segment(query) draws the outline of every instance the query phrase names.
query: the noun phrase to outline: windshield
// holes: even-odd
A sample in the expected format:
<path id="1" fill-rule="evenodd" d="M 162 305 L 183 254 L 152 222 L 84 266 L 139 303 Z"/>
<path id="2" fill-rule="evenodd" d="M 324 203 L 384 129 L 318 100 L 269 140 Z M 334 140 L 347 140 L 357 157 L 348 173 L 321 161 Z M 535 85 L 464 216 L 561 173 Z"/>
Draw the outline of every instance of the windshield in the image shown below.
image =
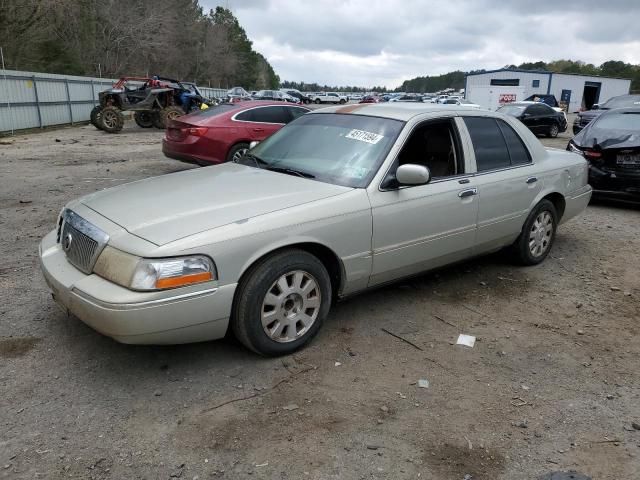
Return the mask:
<path id="1" fill-rule="evenodd" d="M 372 179 L 396 139 L 404 124 L 403 122 L 396 120 L 356 115 L 332 114 L 312 114 L 302 116 L 277 132 L 255 147 L 241 160 L 242 164 L 268 169 L 272 169 L 338 185 L 360 188 L 365 187 Z"/>
<path id="2" fill-rule="evenodd" d="M 636 107 L 640 106 L 640 95 L 635 95 L 633 96 L 629 96 L 615 97 L 610 99 L 599 107 L 601 109 L 612 109 L 630 107 Z"/>
<path id="3" fill-rule="evenodd" d="M 497 111 L 497 112 L 508 115 L 515 116 L 519 116 L 523 113 L 526 108 L 526 106 L 509 105 L 504 105 L 506 106 L 500 107 Z"/>
<path id="4" fill-rule="evenodd" d="M 604 114 L 597 118 L 593 125 L 593 128 L 612 130 L 635 131 L 640 131 L 640 111 L 638 112 L 633 112 Z"/>

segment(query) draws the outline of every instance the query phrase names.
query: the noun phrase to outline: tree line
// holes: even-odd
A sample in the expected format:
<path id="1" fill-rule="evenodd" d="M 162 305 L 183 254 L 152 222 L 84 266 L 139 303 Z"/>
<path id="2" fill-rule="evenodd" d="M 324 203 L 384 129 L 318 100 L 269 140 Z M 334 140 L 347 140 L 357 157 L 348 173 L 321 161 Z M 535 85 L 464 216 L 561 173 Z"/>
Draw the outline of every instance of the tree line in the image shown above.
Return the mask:
<path id="1" fill-rule="evenodd" d="M 230 10 L 222 7 L 205 12 L 197 0 L 0 0 L 0 46 L 3 50 L 6 69 L 37 71 L 52 73 L 108 77 L 157 75 L 196 82 L 201 85 L 224 88 L 241 85 L 248 89 L 278 88 L 279 79 L 269 62 L 259 53 L 255 51 L 243 28 Z"/>
<path id="2" fill-rule="evenodd" d="M 507 65 L 503 68 L 511 69 L 538 70 L 550 71 L 557 73 L 569 73 L 624 78 L 631 79 L 631 91 L 640 91 L 640 65 L 635 65 L 615 60 L 607 61 L 598 66 L 581 61 L 567 60 L 556 60 L 547 63 L 542 61 L 532 62 L 526 62 L 519 65 Z M 431 93 L 450 88 L 459 89 L 464 88 L 466 75 L 472 73 L 484 73 L 486 70 L 475 70 L 470 72 L 456 71 L 436 76 L 421 76 L 405 81 L 396 91 Z"/>

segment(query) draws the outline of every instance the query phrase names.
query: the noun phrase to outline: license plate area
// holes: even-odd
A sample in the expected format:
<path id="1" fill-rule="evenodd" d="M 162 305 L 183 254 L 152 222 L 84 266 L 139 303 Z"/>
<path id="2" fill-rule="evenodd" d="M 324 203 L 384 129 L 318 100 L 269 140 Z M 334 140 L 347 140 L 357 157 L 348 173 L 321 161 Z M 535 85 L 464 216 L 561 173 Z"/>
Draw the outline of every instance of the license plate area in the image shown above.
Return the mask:
<path id="1" fill-rule="evenodd" d="M 640 168 L 640 154 L 618 154 L 616 161 L 617 166 L 627 168 Z"/>

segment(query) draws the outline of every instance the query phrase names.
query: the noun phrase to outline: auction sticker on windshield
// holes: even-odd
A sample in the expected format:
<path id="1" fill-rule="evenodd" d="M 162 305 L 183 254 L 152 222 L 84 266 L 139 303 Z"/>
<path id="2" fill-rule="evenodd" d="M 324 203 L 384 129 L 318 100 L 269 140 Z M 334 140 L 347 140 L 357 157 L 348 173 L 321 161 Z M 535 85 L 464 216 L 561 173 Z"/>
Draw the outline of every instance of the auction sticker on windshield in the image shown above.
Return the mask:
<path id="1" fill-rule="evenodd" d="M 347 138 L 356 140 L 372 144 L 377 144 L 380 140 L 384 138 L 384 136 L 371 132 L 364 131 L 355 129 L 353 129 L 344 137 Z"/>

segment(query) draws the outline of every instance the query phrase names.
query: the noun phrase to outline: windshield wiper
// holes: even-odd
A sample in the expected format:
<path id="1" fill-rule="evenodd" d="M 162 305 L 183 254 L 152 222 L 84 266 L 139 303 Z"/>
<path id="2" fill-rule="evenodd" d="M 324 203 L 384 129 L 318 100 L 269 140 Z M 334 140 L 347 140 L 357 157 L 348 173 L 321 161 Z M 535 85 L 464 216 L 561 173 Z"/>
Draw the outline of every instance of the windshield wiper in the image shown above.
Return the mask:
<path id="1" fill-rule="evenodd" d="M 246 158 L 251 159 L 257 168 L 263 168 L 262 165 L 268 165 L 268 163 L 257 156 L 251 153 L 247 152 L 235 163 L 239 163 Z"/>
<path id="2" fill-rule="evenodd" d="M 295 175 L 304 178 L 308 178 L 312 179 L 316 177 L 312 174 L 294 169 L 282 167 L 275 167 L 266 167 L 267 170 L 291 175 Z"/>

